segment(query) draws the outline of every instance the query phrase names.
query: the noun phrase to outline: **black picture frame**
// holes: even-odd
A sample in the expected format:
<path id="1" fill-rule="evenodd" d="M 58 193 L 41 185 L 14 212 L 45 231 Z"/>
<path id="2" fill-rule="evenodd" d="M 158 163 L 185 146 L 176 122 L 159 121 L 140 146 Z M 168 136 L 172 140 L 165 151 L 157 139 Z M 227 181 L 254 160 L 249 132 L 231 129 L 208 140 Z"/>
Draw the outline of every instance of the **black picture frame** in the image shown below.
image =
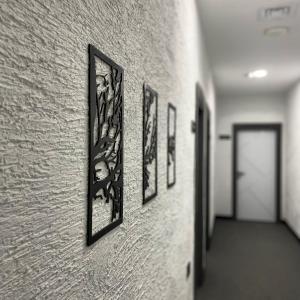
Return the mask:
<path id="1" fill-rule="evenodd" d="M 157 166 L 158 162 L 157 155 L 157 133 L 158 111 L 158 93 L 148 85 L 144 82 L 143 89 L 143 204 L 145 204 L 157 196 Z M 149 194 L 149 190 L 153 189 L 153 192 Z M 152 164 L 152 173 L 150 168 Z M 153 170 L 153 163 L 154 165 L 154 173 Z"/>
<path id="2" fill-rule="evenodd" d="M 175 185 L 176 181 L 176 108 L 173 104 L 169 103 L 168 104 L 168 110 L 167 123 L 168 121 L 167 127 L 168 125 L 167 134 L 167 188 L 170 188 Z M 171 128 L 172 124 L 169 124 L 172 122 L 171 118 L 172 112 L 174 116 L 173 124 L 173 128 Z M 172 174 L 169 173 L 172 172 Z"/>
<path id="3" fill-rule="evenodd" d="M 100 238 L 123 222 L 123 125 L 124 107 L 123 103 L 124 95 L 124 69 L 92 45 L 89 45 L 89 149 L 88 193 L 87 226 L 87 245 L 91 245 Z M 111 205 L 110 214 L 110 223 L 93 233 L 93 204 L 96 199 L 105 202 L 104 205 Z M 96 60 L 98 64 L 104 64 L 106 68 L 104 73 L 97 73 Z"/>

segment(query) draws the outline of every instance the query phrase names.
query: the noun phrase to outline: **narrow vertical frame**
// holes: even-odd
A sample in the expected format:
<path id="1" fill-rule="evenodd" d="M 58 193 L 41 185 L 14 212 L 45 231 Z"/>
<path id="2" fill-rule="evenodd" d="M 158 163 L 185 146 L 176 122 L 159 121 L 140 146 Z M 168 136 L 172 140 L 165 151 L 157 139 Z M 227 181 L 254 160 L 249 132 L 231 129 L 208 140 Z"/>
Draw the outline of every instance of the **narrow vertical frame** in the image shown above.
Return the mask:
<path id="1" fill-rule="evenodd" d="M 87 237 L 87 245 L 91 245 L 100 238 L 123 222 L 123 144 L 124 94 L 124 70 L 112 60 L 93 46 L 89 44 L 89 159 L 88 182 Z M 93 200 L 99 198 L 107 203 L 111 203 L 111 222 L 107 225 L 93 233 Z M 110 72 L 108 75 L 96 74 L 96 58 L 107 66 Z M 99 178 L 102 169 L 96 166 L 100 164 L 107 166 L 107 173 L 105 178 Z M 105 91 L 99 94 L 97 81 L 100 77 L 104 85 Z M 109 107 L 111 113 L 103 114 L 103 106 L 99 107 L 105 103 L 104 107 Z M 103 136 L 104 128 L 104 123 L 106 123 L 106 136 Z M 95 125 L 97 134 L 97 142 L 95 142 Z M 113 97 L 109 96 L 109 93 L 113 93 Z M 99 196 L 99 190 L 102 194 Z"/>
<path id="2" fill-rule="evenodd" d="M 143 204 L 148 202 L 157 196 L 157 163 L 158 165 L 157 156 L 157 140 L 158 106 L 158 93 L 145 83 L 144 82 L 143 89 Z M 147 190 L 151 189 L 151 180 L 153 183 L 153 176 L 154 178 L 154 191 L 147 195 Z M 154 159 L 154 174 L 148 169 L 152 163 Z M 147 141 L 150 139 L 150 142 Z"/>
<path id="3" fill-rule="evenodd" d="M 170 103 L 168 103 L 168 114 L 167 119 L 168 125 L 167 123 L 168 128 L 167 135 L 167 187 L 170 188 L 175 185 L 176 181 L 176 107 Z M 173 135 L 170 134 L 171 128 L 170 126 L 171 110 L 174 114 L 174 118 L 173 122 L 174 124 L 173 131 Z M 172 164 L 173 166 L 171 170 L 173 174 L 172 178 L 174 179 L 172 181 L 170 178 L 170 167 L 168 167 Z"/>

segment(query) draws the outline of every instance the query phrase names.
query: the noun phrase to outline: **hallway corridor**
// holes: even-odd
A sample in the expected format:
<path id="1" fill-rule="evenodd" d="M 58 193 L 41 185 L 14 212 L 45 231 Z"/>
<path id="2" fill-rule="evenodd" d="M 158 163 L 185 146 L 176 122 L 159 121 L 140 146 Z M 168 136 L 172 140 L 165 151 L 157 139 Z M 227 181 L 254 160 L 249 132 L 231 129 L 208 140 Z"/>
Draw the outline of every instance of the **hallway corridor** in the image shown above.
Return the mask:
<path id="1" fill-rule="evenodd" d="M 0 7 L 0 258 L 0 300 L 300 300 L 300 8 L 300 0 L 115 0 L 51 0 L 2 0 Z M 290 226 L 278 222 L 282 217 Z"/>
<path id="2" fill-rule="evenodd" d="M 217 219 L 211 249 L 208 254 L 206 279 L 202 287 L 199 291 L 197 299 L 206 300 L 294 300 L 300 299 L 300 244 L 284 225 L 280 224 L 271 224 L 244 222 L 240 222 L 228 220 Z"/>

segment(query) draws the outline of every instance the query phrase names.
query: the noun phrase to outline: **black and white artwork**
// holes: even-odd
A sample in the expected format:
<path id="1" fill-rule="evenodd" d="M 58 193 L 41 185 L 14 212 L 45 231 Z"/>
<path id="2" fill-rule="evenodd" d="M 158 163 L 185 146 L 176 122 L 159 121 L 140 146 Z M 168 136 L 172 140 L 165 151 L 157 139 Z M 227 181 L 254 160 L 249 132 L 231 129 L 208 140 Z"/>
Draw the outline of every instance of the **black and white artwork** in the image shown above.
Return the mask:
<path id="1" fill-rule="evenodd" d="M 168 119 L 167 146 L 167 187 L 169 188 L 173 186 L 175 184 L 176 180 L 176 109 L 170 102 L 168 105 Z"/>
<path id="2" fill-rule="evenodd" d="M 157 92 L 153 90 L 150 86 L 144 84 L 143 114 L 143 203 L 146 203 L 157 195 L 157 114 L 158 96 Z"/>
<path id="3" fill-rule="evenodd" d="M 122 223 L 123 217 L 123 96 L 123 69 L 104 54 L 91 45 L 89 45 L 89 178 L 88 201 L 87 228 L 87 244 L 90 245 L 114 228 Z"/>

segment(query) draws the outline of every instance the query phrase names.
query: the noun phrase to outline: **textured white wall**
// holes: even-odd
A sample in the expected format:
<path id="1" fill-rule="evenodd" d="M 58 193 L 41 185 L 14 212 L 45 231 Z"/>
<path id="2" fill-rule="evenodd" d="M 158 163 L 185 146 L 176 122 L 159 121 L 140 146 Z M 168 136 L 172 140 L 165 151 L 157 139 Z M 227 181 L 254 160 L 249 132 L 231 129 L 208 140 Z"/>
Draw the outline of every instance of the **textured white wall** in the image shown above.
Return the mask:
<path id="1" fill-rule="evenodd" d="M 199 80 L 203 87 L 214 119 L 214 99 L 213 86 L 197 18 L 195 0 L 112 1 L 108 0 L 44 1 L 3 1 L 0 8 L 2 33 L 1 40 L 1 120 L 0 124 L 1 168 L 0 299 L 7 299 L 134 299 L 192 299 L 192 278 L 186 279 L 186 264 L 193 259 L 193 216 L 194 136 L 191 132 L 191 122 L 194 118 L 195 94 L 195 83 Z M 90 247 L 85 247 L 86 221 L 88 109 L 88 54 L 87 47 L 91 43 L 125 68 L 124 223 Z M 158 197 L 142 207 L 142 82 L 146 82 L 159 92 L 158 113 L 158 151 Z M 177 108 L 177 183 L 171 190 L 166 190 L 166 168 L 167 102 L 172 102 Z"/>
<path id="2" fill-rule="evenodd" d="M 232 127 L 234 123 L 282 123 L 284 128 L 285 116 L 285 104 L 282 96 L 276 95 L 265 95 L 261 96 L 236 96 L 232 97 L 228 96 L 218 98 L 217 107 L 217 118 L 216 141 L 216 156 L 215 197 L 215 211 L 216 215 L 227 216 L 232 216 L 232 139 L 228 140 L 222 140 L 218 139 L 219 134 L 224 134 L 232 136 L 233 131 Z M 284 197 L 284 182 L 285 182 L 283 175 L 283 190 L 282 194 Z M 282 157 L 284 157 L 284 149 L 282 149 Z M 283 196 L 282 203 L 284 203 L 284 198 Z M 283 162 L 283 171 L 285 167 Z"/>
<path id="3" fill-rule="evenodd" d="M 295 232 L 300 238 L 300 184 L 299 186 L 300 178 L 300 132 L 299 134 L 300 126 L 300 82 L 298 82 L 291 90 L 288 95 L 286 115 L 286 124 L 287 122 L 286 131 L 286 220 Z"/>

